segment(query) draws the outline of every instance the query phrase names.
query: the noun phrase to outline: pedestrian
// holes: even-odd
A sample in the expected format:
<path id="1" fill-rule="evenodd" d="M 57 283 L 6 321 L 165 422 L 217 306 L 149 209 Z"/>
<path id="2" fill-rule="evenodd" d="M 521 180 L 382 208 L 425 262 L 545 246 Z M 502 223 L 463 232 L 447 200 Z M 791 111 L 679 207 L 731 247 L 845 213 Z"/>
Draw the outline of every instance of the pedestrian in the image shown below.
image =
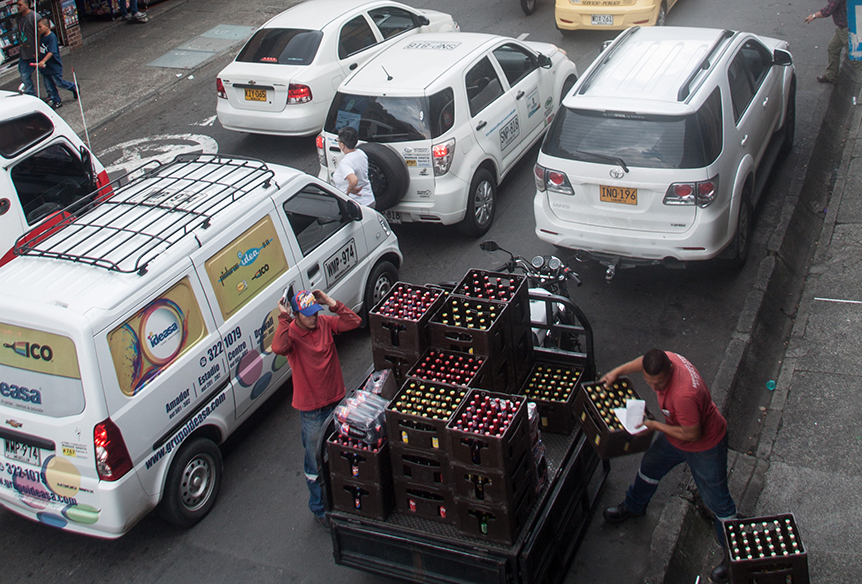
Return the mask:
<path id="1" fill-rule="evenodd" d="M 602 377 L 601 381 L 607 386 L 621 376 L 641 372 L 647 384 L 655 391 L 666 423 L 646 419 L 642 425 L 659 433 L 643 457 L 639 470 L 622 503 L 604 510 L 603 516 L 609 523 L 620 523 L 631 517 L 644 515 L 648 504 L 663 477 L 680 463 L 687 463 L 702 499 L 715 516 L 715 527 L 719 540 L 723 544 L 722 522 L 736 517 L 737 510 L 727 484 L 727 423 L 715 404 L 707 387 L 696 368 L 685 358 L 675 353 L 652 349 L 642 356 L 615 368 Z M 723 560 L 710 574 L 711 581 L 719 583 L 728 581 L 727 563 Z"/>
<path id="2" fill-rule="evenodd" d="M 19 51 L 18 70 L 22 82 L 19 91 L 26 94 L 35 96 L 37 95 L 32 76 L 35 68 L 38 33 L 37 28 L 38 14 L 31 9 L 31 0 L 17 0 L 18 17 L 16 23 Z"/>
<path id="3" fill-rule="evenodd" d="M 62 105 L 62 100 L 57 89 L 58 85 L 72 93 L 74 100 L 78 99 L 77 89 L 74 83 L 67 81 L 63 78 L 63 67 L 56 35 L 51 31 L 52 23 L 48 18 L 41 18 L 38 23 L 38 31 L 41 38 L 39 46 L 40 59 L 36 65 L 41 71 L 50 105 L 54 109 L 59 109 Z"/>
<path id="4" fill-rule="evenodd" d="M 329 523 L 324 512 L 315 448 L 320 440 L 320 434 L 337 404 L 345 396 L 345 387 L 333 335 L 357 328 L 361 321 L 360 317 L 340 301 L 335 301 L 319 289 L 311 292 L 302 290 L 291 297 L 287 306 L 283 297 L 278 303 L 280 314 L 272 345 L 273 353 L 286 356 L 292 372 L 293 391 L 292 406 L 300 411 L 301 437 L 304 450 L 304 470 L 309 493 L 309 508 L 320 525 L 328 529 Z M 322 309 L 322 303 L 338 316 L 318 315 Z"/>
<path id="5" fill-rule="evenodd" d="M 131 22 L 146 23 L 148 20 L 146 13 L 138 11 L 138 0 L 128 0 L 128 9 L 127 6 L 127 0 L 118 0 L 121 17 L 125 20 Z"/>
<path id="6" fill-rule="evenodd" d="M 819 83 L 837 84 L 842 51 L 848 47 L 848 24 L 846 0 L 828 0 L 826 7 L 806 17 L 804 22 L 809 23 L 818 18 L 824 18 L 831 16 L 836 28 L 835 32 L 827 47 L 828 63 L 825 74 L 816 77 Z M 853 67 L 860 69 L 860 63 L 853 60 Z"/>
<path id="7" fill-rule="evenodd" d="M 365 152 L 356 148 L 358 141 L 358 133 L 356 129 L 350 126 L 344 126 L 338 133 L 338 145 L 344 156 L 338 165 L 333 176 L 334 186 L 344 192 L 352 199 L 362 205 L 373 208 L 375 207 L 375 198 L 368 177 L 368 158 Z"/>

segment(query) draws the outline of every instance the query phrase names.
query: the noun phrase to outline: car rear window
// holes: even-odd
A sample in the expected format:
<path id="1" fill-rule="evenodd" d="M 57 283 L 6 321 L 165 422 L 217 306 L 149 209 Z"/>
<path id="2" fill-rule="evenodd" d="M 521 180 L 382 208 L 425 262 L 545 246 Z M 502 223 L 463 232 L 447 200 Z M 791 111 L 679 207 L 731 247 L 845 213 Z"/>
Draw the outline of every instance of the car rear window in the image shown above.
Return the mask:
<path id="1" fill-rule="evenodd" d="M 322 37 L 322 32 L 317 30 L 289 29 L 261 29 L 249 40 L 237 56 L 236 61 L 243 62 L 282 64 L 291 65 L 309 65 L 315 57 Z"/>
<path id="2" fill-rule="evenodd" d="M 714 162 L 722 148 L 721 97 L 717 88 L 697 112 L 683 116 L 648 115 L 626 112 L 602 111 L 561 108 L 542 146 L 542 151 L 551 156 L 573 160 L 614 164 L 609 158 L 620 159 L 628 166 L 651 168 L 702 168 Z"/>
<path id="3" fill-rule="evenodd" d="M 357 129 L 360 140 L 372 142 L 399 142 L 423 140 L 431 138 L 428 110 L 429 109 L 427 97 L 397 97 L 352 95 L 338 92 L 330 108 L 324 131 L 335 134 L 344 126 L 351 126 Z"/>
<path id="4" fill-rule="evenodd" d="M 28 148 L 52 135 L 54 128 L 52 121 L 44 114 L 39 112 L 35 112 L 16 118 L 0 122 L 0 155 L 8 159 L 13 158 Z"/>

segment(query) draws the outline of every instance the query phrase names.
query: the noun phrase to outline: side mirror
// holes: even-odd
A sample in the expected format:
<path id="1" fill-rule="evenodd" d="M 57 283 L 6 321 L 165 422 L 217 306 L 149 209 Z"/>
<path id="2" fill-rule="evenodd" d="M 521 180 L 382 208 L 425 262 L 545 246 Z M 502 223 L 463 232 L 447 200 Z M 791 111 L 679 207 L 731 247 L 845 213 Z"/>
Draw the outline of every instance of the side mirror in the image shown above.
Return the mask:
<path id="1" fill-rule="evenodd" d="M 419 15 L 417 19 L 421 27 L 422 26 L 427 26 L 430 24 L 430 20 L 425 16 L 423 15 Z"/>
<path id="2" fill-rule="evenodd" d="M 773 55 L 773 64 L 781 66 L 789 66 L 793 63 L 791 54 L 788 52 L 781 49 L 775 49 Z"/>
<path id="3" fill-rule="evenodd" d="M 552 62 L 551 58 L 543 54 L 538 54 L 538 63 L 539 67 L 548 69 L 552 66 Z"/>
<path id="4" fill-rule="evenodd" d="M 348 201 L 348 209 L 347 213 L 350 218 L 355 221 L 361 221 L 363 216 L 362 208 L 359 204 L 352 200 Z"/>
<path id="5" fill-rule="evenodd" d="M 498 245 L 495 241 L 489 240 L 480 243 L 480 249 L 487 252 L 494 252 L 500 249 Z"/>
<path id="6" fill-rule="evenodd" d="M 613 41 L 615 39 L 610 39 L 602 42 L 601 48 L 601 52 L 605 51 L 610 45 Z"/>

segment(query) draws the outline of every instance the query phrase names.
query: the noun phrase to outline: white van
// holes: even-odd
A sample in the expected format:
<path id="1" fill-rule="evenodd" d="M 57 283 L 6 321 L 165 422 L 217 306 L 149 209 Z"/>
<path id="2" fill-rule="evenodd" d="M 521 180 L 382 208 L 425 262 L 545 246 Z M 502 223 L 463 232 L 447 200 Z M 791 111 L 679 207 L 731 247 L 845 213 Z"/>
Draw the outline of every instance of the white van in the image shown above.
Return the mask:
<path id="1" fill-rule="evenodd" d="M 31 237 L 49 231 L 61 218 L 56 212 L 84 198 L 98 188 L 109 184 L 108 174 L 67 123 L 44 102 L 36 97 L 0 90 L 0 266 L 14 258 L 12 251 L 16 239 L 31 229 Z"/>
<path id="2" fill-rule="evenodd" d="M 396 237 L 380 214 L 353 202 L 318 179 L 299 171 L 251 160 L 197 154 L 149 170 L 88 211 L 66 219 L 50 237 L 33 240 L 23 248 L 24 255 L 0 268 L 0 432 L 4 444 L 0 482 L 0 503 L 18 514 L 67 530 L 109 538 L 121 536 L 161 501 L 161 515 L 171 522 L 188 527 L 204 517 L 215 502 L 223 466 L 218 446 L 290 375 L 285 358 L 271 353 L 271 342 L 277 322 L 277 302 L 286 289 L 322 289 L 358 312 L 382 297 L 396 279 L 402 257 Z"/>

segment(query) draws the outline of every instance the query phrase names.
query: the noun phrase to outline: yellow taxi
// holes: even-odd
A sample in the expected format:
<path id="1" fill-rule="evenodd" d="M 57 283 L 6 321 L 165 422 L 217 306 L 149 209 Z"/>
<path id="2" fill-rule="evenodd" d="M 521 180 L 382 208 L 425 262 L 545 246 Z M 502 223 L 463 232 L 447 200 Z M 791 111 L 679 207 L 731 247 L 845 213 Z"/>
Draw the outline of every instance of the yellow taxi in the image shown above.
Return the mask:
<path id="1" fill-rule="evenodd" d="M 555 13 L 556 27 L 564 34 L 570 31 L 585 29 L 597 29 L 620 30 L 633 26 L 664 26 L 668 11 L 674 7 L 678 0 L 556 0 Z"/>

